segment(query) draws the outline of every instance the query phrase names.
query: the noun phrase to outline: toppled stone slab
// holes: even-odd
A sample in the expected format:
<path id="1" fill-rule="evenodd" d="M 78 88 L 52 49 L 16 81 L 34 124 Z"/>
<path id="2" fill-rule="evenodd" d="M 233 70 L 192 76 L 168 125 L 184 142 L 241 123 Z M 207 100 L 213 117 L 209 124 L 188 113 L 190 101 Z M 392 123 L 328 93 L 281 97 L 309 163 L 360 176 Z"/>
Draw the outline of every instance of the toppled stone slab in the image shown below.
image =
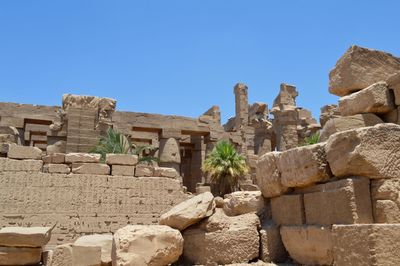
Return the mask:
<path id="1" fill-rule="evenodd" d="M 295 260 L 298 263 L 306 265 L 331 265 L 333 262 L 333 250 L 331 229 L 326 227 L 314 226 L 282 226 L 280 230 L 283 243 L 291 258 Z M 349 265 L 347 264 L 338 264 L 341 265 Z M 353 265 L 359 265 L 358 263 Z"/>
<path id="2" fill-rule="evenodd" d="M 344 96 L 356 91 L 361 90 L 377 82 L 387 80 L 388 77 L 395 73 L 400 71 L 400 59 L 388 53 L 369 49 L 357 46 L 351 46 L 341 58 L 339 59 L 334 68 L 329 74 L 329 92 L 339 96 Z"/>
<path id="3" fill-rule="evenodd" d="M 331 176 L 331 172 L 326 158 L 325 149 L 325 143 L 319 143 L 317 144 L 300 147 L 288 150 L 281 153 L 277 162 L 278 169 L 281 174 L 281 181 L 283 186 L 288 187 L 303 187 L 322 181 L 327 181 Z"/>
<path id="4" fill-rule="evenodd" d="M 18 265 L 35 265 L 41 261 L 41 257 L 42 249 L 40 248 L 24 248 L 18 247 L 20 248 L 14 247 L 0 247 L 0 265 L 11 265 L 15 266 Z"/>
<path id="5" fill-rule="evenodd" d="M 42 156 L 42 150 L 36 147 L 27 146 L 11 145 L 10 144 L 8 153 L 8 157 L 12 159 L 29 159 L 40 160 Z"/>
<path id="6" fill-rule="evenodd" d="M 347 96 L 342 97 L 339 101 L 339 105 L 340 113 L 344 116 L 353 115 L 363 113 L 370 113 L 383 114 L 389 112 L 395 108 L 393 95 L 392 95 L 387 86 L 386 82 L 378 82 L 360 91 Z"/>
<path id="7" fill-rule="evenodd" d="M 327 160 L 335 177 L 364 176 L 372 179 L 387 178 L 397 178 L 400 171 L 400 151 L 398 147 L 395 143 L 400 143 L 400 126 L 392 124 L 379 124 L 372 127 L 366 127 L 337 133 L 330 137 L 325 148 L 327 155 Z"/>
<path id="8" fill-rule="evenodd" d="M 258 228 L 260 224 L 259 218 L 254 213 L 250 213 L 242 215 L 231 217 L 225 215 L 222 209 L 217 208 L 215 214 L 196 225 L 188 228 L 183 232 L 184 242 L 184 258 L 188 261 L 194 264 L 213 265 L 236 263 L 243 263 L 251 261 L 259 256 L 259 241 Z"/>
<path id="9" fill-rule="evenodd" d="M 327 141 L 328 138 L 335 133 L 358 128 L 372 126 L 377 125 L 375 124 L 383 123 L 382 119 L 374 114 L 371 113 L 367 114 L 359 114 L 350 116 L 346 116 L 333 118 L 327 121 L 325 125 L 321 131 L 319 141 L 322 142 Z"/>
<path id="10" fill-rule="evenodd" d="M 400 178 L 393 178 L 391 179 L 371 180 L 371 196 L 373 208 L 374 223 L 400 223 Z"/>
<path id="11" fill-rule="evenodd" d="M 19 160 L 4 158 L 0 158 L 0 172 L 4 172 L 8 171 L 13 172 L 18 172 L 22 171 L 31 172 L 38 172 L 42 169 L 43 161 L 41 160 Z"/>
<path id="12" fill-rule="evenodd" d="M 205 192 L 189 199 L 175 206 L 167 212 L 161 215 L 159 224 L 163 225 L 167 225 L 173 228 L 177 229 L 181 231 L 205 218 L 210 216 L 214 213 L 215 205 L 214 199 L 213 195 L 209 192 Z"/>
<path id="13" fill-rule="evenodd" d="M 333 250 L 335 265 L 360 265 L 379 266 L 383 265 L 388 266 L 395 266 L 400 265 L 400 240 L 400 224 L 359 224 L 355 225 L 334 225 L 332 229 L 333 241 Z"/>
<path id="14" fill-rule="evenodd" d="M 41 247 L 45 245 L 49 242 L 51 235 L 51 227 L 5 227 L 0 230 L 0 246 L 23 247 Z"/>
<path id="15" fill-rule="evenodd" d="M 112 168 L 112 175 L 117 176 L 117 175 L 124 176 L 134 176 L 135 170 L 135 166 L 131 165 L 117 165 L 115 164 L 111 166 Z"/>
<path id="16" fill-rule="evenodd" d="M 178 178 L 179 176 L 179 174 L 176 169 L 172 168 L 164 167 L 154 167 L 154 176 L 157 177 L 163 177 L 174 178 Z"/>
<path id="17" fill-rule="evenodd" d="M 366 223 L 373 223 L 370 195 L 369 178 L 358 177 L 360 178 L 350 178 L 324 184 L 317 185 L 308 189 L 313 191 L 304 195 L 304 202 L 306 221 L 307 224 L 322 225 L 343 224 Z"/>
<path id="18" fill-rule="evenodd" d="M 224 212 L 229 216 L 235 216 L 248 213 L 255 213 L 260 215 L 266 211 L 266 204 L 264 199 L 260 191 L 239 191 L 229 194 L 225 195 L 225 198 L 223 208 Z"/>
<path id="19" fill-rule="evenodd" d="M 179 231 L 163 225 L 128 225 L 116 231 L 113 242 L 112 253 L 112 265 L 126 266 L 130 265 L 145 266 L 167 265 L 176 261 L 182 253 L 183 245 L 183 238 Z"/>
<path id="20" fill-rule="evenodd" d="M 259 158 L 257 162 L 256 175 L 257 184 L 265 198 L 269 198 L 278 196 L 283 194 L 288 191 L 288 187 L 283 186 L 281 180 L 281 175 L 277 167 L 277 161 L 280 155 L 280 152 L 271 152 L 263 155 Z"/>
<path id="21" fill-rule="evenodd" d="M 97 163 L 73 163 L 72 166 L 72 173 L 77 174 L 85 174 L 104 175 L 109 175 L 110 173 L 110 168 L 107 164 Z"/>
<path id="22" fill-rule="evenodd" d="M 66 174 L 70 173 L 71 170 L 69 166 L 65 164 L 45 164 L 43 167 L 43 172 L 48 173 L 55 173 Z"/>
<path id="23" fill-rule="evenodd" d="M 43 162 L 46 164 L 61 164 L 65 163 L 65 154 L 63 153 L 52 153 L 54 154 L 49 154 L 45 156 L 42 157 Z"/>
<path id="24" fill-rule="evenodd" d="M 301 225 L 305 223 L 304 207 L 303 200 L 303 195 L 281 195 L 283 196 L 272 198 L 271 201 L 271 206 L 272 218 L 274 222 L 278 225 Z"/>
<path id="25" fill-rule="evenodd" d="M 65 162 L 68 163 L 96 163 L 100 162 L 101 156 L 100 154 L 88 153 L 69 153 L 65 155 Z"/>
<path id="26" fill-rule="evenodd" d="M 135 169 L 135 176 L 138 177 L 150 177 L 154 176 L 154 167 L 142 164 L 138 164 Z"/>
<path id="27" fill-rule="evenodd" d="M 127 154 L 106 154 L 106 163 L 110 165 L 136 165 L 138 162 L 138 157 L 137 155 Z"/>
<path id="28" fill-rule="evenodd" d="M 111 265 L 111 252 L 112 248 L 113 236 L 111 235 L 105 235 L 95 234 L 93 235 L 89 235 L 83 236 L 77 239 L 74 243 L 74 248 L 79 246 L 80 247 L 96 247 L 100 248 L 101 252 L 101 256 L 98 257 L 101 258 L 101 264 L 104 265 Z M 95 254 L 98 255 L 97 250 L 94 250 Z M 75 249 L 73 249 L 73 250 L 75 254 Z M 93 265 L 91 264 L 86 264 L 89 265 Z"/>
<path id="29" fill-rule="evenodd" d="M 269 221 L 262 224 L 260 232 L 260 259 L 265 262 L 284 262 L 287 260 L 288 256 L 287 252 L 283 244 L 280 233 L 280 228 L 271 221 Z"/>

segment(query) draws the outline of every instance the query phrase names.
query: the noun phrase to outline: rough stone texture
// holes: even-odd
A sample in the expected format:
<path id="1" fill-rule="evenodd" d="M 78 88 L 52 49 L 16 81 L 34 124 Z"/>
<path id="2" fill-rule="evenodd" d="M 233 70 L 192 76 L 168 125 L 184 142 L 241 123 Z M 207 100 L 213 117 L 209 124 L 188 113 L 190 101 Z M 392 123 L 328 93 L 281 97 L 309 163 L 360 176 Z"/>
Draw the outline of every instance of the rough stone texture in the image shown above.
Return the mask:
<path id="1" fill-rule="evenodd" d="M 260 232 L 259 230 L 260 236 L 260 259 L 265 262 L 284 262 L 287 260 L 288 256 L 287 252 L 284 246 L 281 238 L 279 226 L 275 225 L 273 222 L 269 221 L 270 222 L 263 223 Z"/>
<path id="2" fill-rule="evenodd" d="M 395 99 L 395 104 L 399 106 L 400 104 L 400 72 L 397 73 L 393 75 L 388 78 L 387 82 L 389 89 L 393 90 Z"/>
<path id="3" fill-rule="evenodd" d="M 128 176 L 134 176 L 135 170 L 135 166 L 131 165 L 117 165 L 115 164 L 111 166 L 112 170 L 112 175 L 117 176 L 115 175 Z"/>
<path id="4" fill-rule="evenodd" d="M 55 142 L 54 144 L 50 145 L 47 146 L 46 149 L 47 154 L 62 153 L 66 153 L 66 141 L 62 140 Z"/>
<path id="5" fill-rule="evenodd" d="M 36 147 L 25 146 L 13 145 L 9 145 L 8 157 L 12 159 L 32 159 L 37 160 L 41 159 L 42 155 L 42 150 Z"/>
<path id="6" fill-rule="evenodd" d="M 135 169 L 135 176 L 138 177 L 149 177 L 154 176 L 154 167 L 142 164 L 138 164 Z"/>
<path id="7" fill-rule="evenodd" d="M 289 189 L 281 184 L 281 175 L 277 167 L 277 161 L 281 152 L 271 152 L 263 155 L 259 158 L 257 162 L 256 175 L 257 184 L 265 198 L 269 198 L 278 196 L 284 194 Z"/>
<path id="8" fill-rule="evenodd" d="M 338 132 L 364 127 L 373 126 L 380 123 L 383 123 L 382 119 L 377 116 L 378 115 L 372 114 L 358 114 L 356 115 L 340 117 L 333 118 L 327 121 L 325 125 L 321 131 L 319 141 L 322 142 L 327 141 L 328 138 L 335 133 Z"/>
<path id="9" fill-rule="evenodd" d="M 330 93 L 340 96 L 344 96 L 356 91 L 363 89 L 377 82 L 387 80 L 388 77 L 395 73 L 400 71 L 400 59 L 395 57 L 388 53 L 383 52 L 360 47 L 358 46 L 351 46 L 341 58 L 339 59 L 334 68 L 329 74 L 329 89 Z"/>
<path id="10" fill-rule="evenodd" d="M 324 181 L 329 179 L 331 175 L 331 171 L 327 162 L 324 148 L 326 143 L 319 143 L 313 145 L 305 146 L 292 149 L 281 153 L 277 162 L 278 171 L 281 173 L 281 181 L 284 187 L 302 187 L 313 184 L 320 181 Z"/>
<path id="11" fill-rule="evenodd" d="M 71 170 L 69 166 L 65 164 L 45 164 L 43 167 L 43 172 L 50 173 L 57 173 L 66 174 L 70 173 Z"/>
<path id="12" fill-rule="evenodd" d="M 273 108 L 285 109 L 286 106 L 296 106 L 296 98 L 298 95 L 298 93 L 295 86 L 283 83 L 281 83 L 280 86 L 280 91 L 278 95 L 274 100 L 273 104 Z"/>
<path id="13" fill-rule="evenodd" d="M 204 218 L 212 215 L 215 208 L 215 204 L 213 195 L 209 192 L 205 192 L 189 199 L 175 206 L 170 210 L 162 215 L 161 215 L 159 224 L 163 225 L 167 225 L 171 227 L 182 231 L 188 227 L 198 222 Z"/>
<path id="14" fill-rule="evenodd" d="M 0 246 L 21 247 L 41 247 L 45 245 L 49 242 L 51 235 L 51 227 L 5 227 L 0 230 Z"/>
<path id="15" fill-rule="evenodd" d="M 337 133 L 330 137 L 325 148 L 327 155 L 327 159 L 334 176 L 338 177 L 359 176 L 364 176 L 372 179 L 383 178 L 397 178 L 400 170 L 400 153 L 399 146 L 393 144 L 400 143 L 400 126 L 392 124 L 379 124 L 372 127 L 368 127 L 352 130 Z"/>
<path id="16" fill-rule="evenodd" d="M 329 119 L 340 117 L 341 115 L 337 105 L 333 104 L 329 104 L 322 107 L 321 106 L 320 113 L 321 111 L 320 117 L 320 121 L 321 127 L 324 127 L 327 121 L 331 120 Z"/>
<path id="17" fill-rule="evenodd" d="M 30 265 L 39 263 L 41 260 L 41 255 L 42 249 L 40 248 L 26 248 L 6 247 L 0 247 L 0 265 L 14 265 L 12 266 L 21 265 Z"/>
<path id="18" fill-rule="evenodd" d="M 331 265 L 333 262 L 333 255 L 332 234 L 331 229 L 326 227 L 314 226 L 282 226 L 280 231 L 284 245 L 290 256 L 293 259 L 298 263 L 308 265 Z M 344 263 L 339 265 L 345 265 Z"/>
<path id="19" fill-rule="evenodd" d="M 54 265 L 52 264 L 53 256 L 53 250 L 43 250 L 42 255 L 42 261 L 43 265 L 48 266 Z"/>
<path id="20" fill-rule="evenodd" d="M 77 174 L 84 174 L 103 175 L 109 175 L 110 173 L 110 168 L 107 164 L 95 163 L 73 163 L 72 166 L 72 173 Z"/>
<path id="21" fill-rule="evenodd" d="M 133 177 L 94 175 L 76 175 L 18 172 L 0 172 L 0 227 L 11 226 L 53 226 L 58 223 L 52 232 L 50 245 L 72 242 L 81 235 L 97 233 L 102 234 L 111 233 L 128 224 L 158 224 L 159 217 L 173 206 L 188 198 L 178 180 L 165 178 L 147 177 L 131 178 Z"/>
<path id="22" fill-rule="evenodd" d="M 49 154 L 42 157 L 43 162 L 46 164 L 51 164 L 49 163 L 56 164 L 61 164 L 65 163 L 65 154 L 61 153 L 52 153 L 54 154 Z"/>
<path id="23" fill-rule="evenodd" d="M 53 253 L 52 263 L 51 266 L 74 266 L 74 263 L 73 252 L 71 244 L 64 244 L 56 247 Z"/>
<path id="24" fill-rule="evenodd" d="M 38 172 L 42 169 L 43 161 L 41 160 L 19 160 L 4 158 L 0 158 L 0 172 L 17 172 L 21 171 L 32 172 Z"/>
<path id="25" fill-rule="evenodd" d="M 301 225 L 305 223 L 304 207 L 303 202 L 303 195 L 282 195 L 282 196 L 271 199 L 271 204 L 272 218 L 277 225 Z"/>
<path id="26" fill-rule="evenodd" d="M 304 195 L 304 202 L 306 221 L 307 224 L 323 225 L 342 224 L 365 223 L 373 223 L 370 195 L 369 179 L 360 177 L 361 178 L 351 178 L 314 186 L 308 189 L 314 191 Z"/>
<path id="27" fill-rule="evenodd" d="M 400 240 L 400 224 L 363 224 L 361 225 L 334 225 L 332 229 L 333 243 L 334 248 L 333 249 L 335 265 L 340 266 L 354 265 L 367 266 L 379 266 L 383 265 L 388 266 L 395 266 L 400 265 Z"/>
<path id="28" fill-rule="evenodd" d="M 86 265 L 95 266 L 100 266 L 101 264 L 101 247 L 99 246 L 94 246 L 82 244 L 77 245 L 73 243 L 72 248 L 72 252 L 74 264 L 72 265 L 77 266 L 88 266 Z"/>
<path id="29" fill-rule="evenodd" d="M 339 108 L 340 112 L 343 116 L 347 116 L 352 115 L 363 113 L 372 113 L 381 114 L 389 112 L 395 108 L 393 95 L 392 95 L 387 86 L 386 82 L 378 82 L 360 91 L 344 97 L 340 98 L 339 103 Z"/>
<path id="30" fill-rule="evenodd" d="M 177 178 L 179 177 L 179 173 L 173 168 L 163 167 L 155 167 L 154 170 L 154 176 L 159 177 Z"/>
<path id="31" fill-rule="evenodd" d="M 69 153 L 65 155 L 65 162 L 68 163 L 96 163 L 100 162 L 101 155 L 92 153 L 91 154 L 87 153 Z"/>
<path id="32" fill-rule="evenodd" d="M 74 243 L 74 247 L 80 246 L 83 247 L 100 247 L 101 253 L 101 263 L 102 265 L 106 265 L 111 264 L 111 252 L 112 248 L 113 236 L 111 235 L 105 235 L 93 234 L 95 235 L 91 235 L 83 236 L 77 239 Z M 74 251 L 75 253 L 75 248 Z"/>
<path id="33" fill-rule="evenodd" d="M 252 213 L 231 217 L 225 215 L 222 209 L 217 208 L 215 214 L 198 224 L 187 229 L 183 232 L 184 242 L 184 258 L 188 261 L 194 264 L 212 265 L 249 262 L 259 256 L 259 241 L 258 228 L 260 225 L 259 219 L 256 215 Z"/>
<path id="34" fill-rule="evenodd" d="M 260 191 L 239 191 L 229 194 L 225 195 L 225 197 L 223 209 L 225 213 L 229 216 L 235 216 L 239 215 L 253 212 L 260 215 L 266 211 L 266 204 L 264 199 Z"/>
<path id="35" fill-rule="evenodd" d="M 107 154 L 106 157 L 106 163 L 110 165 L 136 165 L 138 162 L 138 157 L 137 155 L 127 154 Z"/>
<path id="36" fill-rule="evenodd" d="M 112 251 L 112 265 L 127 266 L 131 265 L 140 266 L 160 266 L 167 265 L 176 261 L 182 253 L 183 245 L 183 238 L 179 231 L 163 225 L 129 225 L 118 230 L 117 231 L 114 236 Z"/>
<path id="37" fill-rule="evenodd" d="M 394 178 L 392 179 L 371 180 L 371 194 L 373 209 L 374 223 L 400 223 L 400 178 Z"/>
<path id="38" fill-rule="evenodd" d="M 160 140 L 160 144 L 159 155 L 160 153 L 159 162 L 162 163 L 180 163 L 181 159 L 179 149 L 179 144 L 175 138 L 169 138 L 167 139 L 162 139 Z"/>

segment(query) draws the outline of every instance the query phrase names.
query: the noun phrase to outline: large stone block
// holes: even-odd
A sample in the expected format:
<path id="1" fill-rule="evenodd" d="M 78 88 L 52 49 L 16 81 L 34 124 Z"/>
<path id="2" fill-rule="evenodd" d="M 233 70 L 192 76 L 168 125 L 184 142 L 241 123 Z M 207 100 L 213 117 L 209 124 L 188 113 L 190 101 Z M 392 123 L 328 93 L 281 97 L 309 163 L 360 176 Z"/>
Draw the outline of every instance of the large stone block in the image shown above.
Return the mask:
<path id="1" fill-rule="evenodd" d="M 281 180 L 281 175 L 277 167 L 277 161 L 281 152 L 271 152 L 263 155 L 258 159 L 257 163 L 256 172 L 256 176 L 257 184 L 261 191 L 264 197 L 269 198 L 278 196 L 283 194 L 288 191 L 288 187 L 283 186 Z"/>
<path id="2" fill-rule="evenodd" d="M 372 180 L 371 183 L 371 194 L 373 209 L 374 223 L 400 223 L 400 178 L 394 178 L 390 179 Z"/>
<path id="3" fill-rule="evenodd" d="M 223 208 L 224 212 L 229 216 L 234 216 L 252 212 L 260 215 L 266 212 L 266 204 L 264 199 L 260 191 L 237 191 L 230 194 L 225 195 L 225 198 Z"/>
<path id="4" fill-rule="evenodd" d="M 326 157 L 324 148 L 326 143 L 319 143 L 317 144 L 300 147 L 288 150 L 281 153 L 277 162 L 278 169 L 281 174 L 281 181 L 284 187 L 304 187 L 318 182 L 328 180 L 331 176 L 331 172 Z"/>
<path id="5" fill-rule="evenodd" d="M 281 225 L 301 225 L 305 223 L 304 207 L 303 202 L 303 195 L 282 195 L 282 196 L 271 199 L 271 204 L 272 218 L 276 224 Z"/>
<path id="6" fill-rule="evenodd" d="M 135 176 L 138 177 L 150 177 L 154 176 L 154 167 L 142 164 L 138 164 L 135 169 Z"/>
<path id="7" fill-rule="evenodd" d="M 72 252 L 74 264 L 72 265 L 77 266 L 100 266 L 101 264 L 101 246 L 90 245 L 82 244 L 74 244 L 76 243 L 72 244 Z"/>
<path id="8" fill-rule="evenodd" d="M 280 231 L 283 243 L 291 258 L 295 260 L 298 263 L 306 265 L 331 265 L 333 262 L 333 255 L 332 234 L 331 229 L 326 227 L 314 226 L 282 226 Z"/>
<path id="9" fill-rule="evenodd" d="M 360 47 L 358 46 L 351 46 L 341 58 L 339 59 L 334 68 L 329 74 L 329 89 L 330 93 L 340 96 L 344 96 L 356 91 L 361 90 L 377 82 L 387 80 L 388 77 L 395 73 L 400 71 L 400 59 L 388 53 L 383 52 Z"/>
<path id="10" fill-rule="evenodd" d="M 275 225 L 273 222 L 269 221 L 270 222 L 263 223 L 260 232 L 259 230 L 260 236 L 260 259 L 265 262 L 284 262 L 287 260 L 288 256 L 287 252 L 284 246 L 281 238 L 279 226 Z"/>
<path id="11" fill-rule="evenodd" d="M 138 157 L 137 155 L 127 154 L 107 154 L 106 157 L 106 163 L 110 165 L 136 165 L 138 162 Z"/>
<path id="12" fill-rule="evenodd" d="M 56 247 L 53 253 L 52 263 L 51 266 L 74 266 L 74 261 L 73 252 L 71 244 L 63 244 L 65 245 L 60 245 Z"/>
<path id="13" fill-rule="evenodd" d="M 365 113 L 373 113 L 380 114 L 387 113 L 395 108 L 394 102 L 394 98 L 392 94 L 388 88 L 386 82 L 378 82 L 360 91 L 347 96 L 342 97 L 339 101 L 339 109 L 341 114 L 345 116 L 358 114 Z"/>
<path id="14" fill-rule="evenodd" d="M 398 177 L 400 170 L 400 152 L 397 143 L 400 143 L 400 126 L 393 124 L 379 124 L 372 127 L 366 127 L 337 133 L 330 137 L 325 148 L 327 155 L 327 159 L 334 176 L 338 177 L 361 176 L 368 177 L 372 179 L 387 178 L 394 178 Z"/>
<path id="15" fill-rule="evenodd" d="M 333 250 L 335 265 L 340 266 L 349 266 L 353 265 L 366 266 L 379 266 L 383 265 L 388 266 L 395 266 L 400 265 L 400 224 L 361 224 L 357 225 L 334 225 L 332 229 L 333 243 Z"/>
<path id="16" fill-rule="evenodd" d="M 67 164 L 45 164 L 43 167 L 43 172 L 48 173 L 57 173 L 66 174 L 70 173 L 71 169 L 70 168 Z"/>
<path id="17" fill-rule="evenodd" d="M 54 154 L 49 154 L 45 156 L 42 157 L 42 159 L 45 164 L 51 164 L 49 163 L 56 164 L 61 164 L 65 163 L 65 154 L 61 153 L 52 153 Z"/>
<path id="18" fill-rule="evenodd" d="M 77 239 L 74 243 L 74 253 L 77 246 L 78 247 L 99 247 L 101 251 L 101 256 L 99 256 L 101 259 L 101 265 L 111 265 L 111 252 L 112 248 L 113 236 L 112 235 L 108 235 L 92 234 L 94 235 L 89 235 L 83 236 Z M 90 249 L 91 252 L 92 250 L 94 256 L 98 256 L 99 255 L 96 249 Z M 97 262 L 97 258 L 94 258 L 93 261 Z"/>
<path id="19" fill-rule="evenodd" d="M 179 174 L 176 169 L 167 167 L 154 167 L 154 176 L 159 177 L 177 178 L 179 177 Z"/>
<path id="20" fill-rule="evenodd" d="M 8 153 L 8 157 L 12 159 L 29 159 L 40 160 L 42 156 L 42 150 L 36 147 L 27 146 L 11 145 L 10 144 Z"/>
<path id="21" fill-rule="evenodd" d="M 65 162 L 68 163 L 96 163 L 100 162 L 101 156 L 100 154 L 88 153 L 69 153 L 65 155 Z"/>
<path id="22" fill-rule="evenodd" d="M 38 172 L 42 169 L 43 161 L 41 160 L 19 160 L 4 158 L 0 158 L 0 172 L 18 172 L 22 171 L 29 172 Z"/>
<path id="23" fill-rule="evenodd" d="M 51 235 L 51 227 L 5 227 L 0 230 L 0 246 L 23 247 L 41 247 L 45 245 L 49 242 Z"/>
<path id="24" fill-rule="evenodd" d="M 343 224 L 366 223 L 373 223 L 370 195 L 369 179 L 360 177 L 361 178 L 351 178 L 314 186 L 314 187 L 308 189 L 313 191 L 304 195 L 304 202 L 306 222 L 308 224 L 322 225 Z"/>
<path id="25" fill-rule="evenodd" d="M 107 164 L 95 163 L 73 163 L 72 166 L 72 173 L 77 174 L 85 174 L 104 175 L 109 175 L 110 173 L 110 168 Z"/>
<path id="26" fill-rule="evenodd" d="M 115 164 L 111 166 L 112 170 L 112 175 L 117 176 L 117 175 L 124 176 L 134 176 L 135 170 L 135 166 L 131 165 L 117 165 Z"/>
<path id="27" fill-rule="evenodd" d="M 11 265 L 15 266 L 20 265 L 34 265 L 38 264 L 41 260 L 41 258 L 42 248 L 38 248 L 4 247 L 0 247 L 0 265 Z"/>

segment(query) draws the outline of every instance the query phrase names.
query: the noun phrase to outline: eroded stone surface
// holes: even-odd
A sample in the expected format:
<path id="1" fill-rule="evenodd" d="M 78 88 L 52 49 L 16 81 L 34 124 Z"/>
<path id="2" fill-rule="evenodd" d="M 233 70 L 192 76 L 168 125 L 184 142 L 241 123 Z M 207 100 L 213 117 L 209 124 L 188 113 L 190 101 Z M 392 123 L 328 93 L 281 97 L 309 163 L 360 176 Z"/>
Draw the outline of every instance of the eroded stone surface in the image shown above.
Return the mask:
<path id="1" fill-rule="evenodd" d="M 18 172 L 22 171 L 31 172 L 38 172 L 42 169 L 43 161 L 41 160 L 19 160 L 4 158 L 0 158 L 0 172 Z"/>
<path id="2" fill-rule="evenodd" d="M 96 163 L 100 162 L 101 155 L 100 154 L 88 153 L 69 153 L 65 155 L 65 162 L 68 163 Z"/>
<path id="3" fill-rule="evenodd" d="M 42 248 L 28 248 L 4 247 L 0 247 L 0 265 L 34 265 L 40 262 L 41 260 L 41 256 Z"/>
<path id="4" fill-rule="evenodd" d="M 42 150 L 36 147 L 25 146 L 13 145 L 9 145 L 8 157 L 12 159 L 32 159 L 37 160 L 41 159 L 42 155 Z"/>
<path id="5" fill-rule="evenodd" d="M 51 227 L 5 227 L 0 230 L 0 246 L 21 247 L 41 247 L 47 244 L 51 237 Z"/>
<path id="6" fill-rule="evenodd" d="M 104 265 L 111 265 L 111 252 L 112 248 L 113 236 L 111 235 L 106 235 L 94 234 L 92 235 L 83 236 L 77 239 L 74 243 L 74 247 L 80 246 L 83 247 L 100 247 L 101 253 L 100 251 L 101 256 L 98 257 L 101 258 L 101 264 Z M 93 250 L 95 251 L 94 253 L 98 255 L 97 250 Z"/>
<path id="7" fill-rule="evenodd" d="M 277 167 L 277 162 L 279 155 L 280 157 L 280 152 L 271 152 L 263 155 L 258 159 L 257 164 L 256 176 L 257 184 L 261 191 L 264 197 L 269 198 L 278 196 L 284 193 L 288 190 L 288 187 L 283 186 L 281 180 L 281 175 Z"/>
<path id="8" fill-rule="evenodd" d="M 266 204 L 264 199 L 260 191 L 238 191 L 230 194 L 225 195 L 224 204 L 223 208 L 225 213 L 229 216 L 234 216 L 253 212 L 260 215 L 265 212 Z"/>
<path id="9" fill-rule="evenodd" d="M 72 166 L 72 173 L 77 174 L 85 174 L 104 175 L 109 175 L 110 173 L 110 168 L 107 164 L 95 163 L 73 163 Z"/>
<path id="10" fill-rule="evenodd" d="M 135 166 L 131 165 L 115 165 L 115 164 L 111 166 L 112 170 L 112 175 L 117 176 L 117 175 L 126 176 L 134 176 L 135 170 Z"/>
<path id="11" fill-rule="evenodd" d="M 371 195 L 373 208 L 374 222 L 377 223 L 400 223 L 400 178 L 394 178 L 390 179 L 371 180 Z"/>
<path id="12" fill-rule="evenodd" d="M 283 244 L 280 233 L 280 228 L 271 221 L 262 224 L 260 232 L 260 259 L 265 262 L 284 262 L 287 260 L 288 256 L 287 252 Z"/>
<path id="13" fill-rule="evenodd" d="M 57 173 L 66 174 L 70 173 L 71 170 L 69 166 L 65 164 L 45 164 L 43 167 L 43 172 L 48 173 Z"/>
<path id="14" fill-rule="evenodd" d="M 301 225 L 305 223 L 304 207 L 303 200 L 303 195 L 281 195 L 283 196 L 276 197 L 271 199 L 271 204 L 272 218 L 276 224 L 281 225 Z"/>
<path id="15" fill-rule="evenodd" d="M 106 163 L 110 165 L 136 165 L 138 162 L 138 157 L 137 155 L 127 154 L 107 154 L 106 157 Z"/>

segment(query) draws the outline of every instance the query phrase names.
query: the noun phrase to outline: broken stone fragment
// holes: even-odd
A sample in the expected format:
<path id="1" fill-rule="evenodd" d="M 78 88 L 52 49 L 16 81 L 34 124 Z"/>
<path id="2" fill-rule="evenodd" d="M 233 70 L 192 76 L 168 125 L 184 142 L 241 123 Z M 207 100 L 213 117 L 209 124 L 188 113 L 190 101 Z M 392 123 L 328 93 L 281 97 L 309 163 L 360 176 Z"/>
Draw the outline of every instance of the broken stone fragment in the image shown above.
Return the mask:
<path id="1" fill-rule="evenodd" d="M 23 247 L 41 247 L 47 244 L 51 237 L 51 227 L 5 227 L 0 230 L 0 246 Z"/>
<path id="2" fill-rule="evenodd" d="M 90 153 L 69 153 L 65 155 L 65 162 L 68 163 L 96 163 L 100 162 L 101 156 L 100 154 Z"/>
<path id="3" fill-rule="evenodd" d="M 11 145 L 10 144 L 8 153 L 8 157 L 12 159 L 31 159 L 40 160 L 42 156 L 42 150 L 36 147 L 27 146 Z"/>
<path id="4" fill-rule="evenodd" d="M 111 252 L 112 248 L 113 236 L 112 235 L 100 234 L 94 234 L 92 235 L 88 235 L 79 237 L 74 243 L 75 248 L 76 247 L 78 246 L 83 247 L 99 247 L 101 251 L 101 264 L 104 265 L 111 265 Z"/>
<path id="5" fill-rule="evenodd" d="M 230 194 L 225 195 L 223 210 L 229 216 L 235 216 L 248 213 L 255 213 L 259 215 L 263 214 L 266 210 L 266 206 L 265 201 L 260 191 L 237 191 Z"/>

